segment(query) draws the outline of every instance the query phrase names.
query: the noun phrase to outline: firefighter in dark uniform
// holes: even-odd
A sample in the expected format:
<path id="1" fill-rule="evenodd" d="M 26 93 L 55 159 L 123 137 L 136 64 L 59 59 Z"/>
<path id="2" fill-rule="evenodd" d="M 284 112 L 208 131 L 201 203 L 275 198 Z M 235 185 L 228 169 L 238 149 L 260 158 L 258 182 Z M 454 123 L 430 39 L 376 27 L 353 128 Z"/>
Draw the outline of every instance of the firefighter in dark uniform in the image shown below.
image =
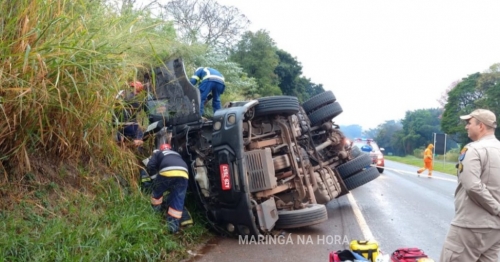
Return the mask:
<path id="1" fill-rule="evenodd" d="M 184 206 L 185 197 L 188 184 L 188 166 L 182 158 L 179 153 L 172 150 L 169 144 L 162 144 L 159 150 L 155 150 L 152 155 L 147 164 L 147 170 L 150 175 L 158 174 L 154 182 L 151 199 L 151 204 L 154 210 L 161 210 L 164 194 L 168 191 L 166 217 L 168 230 L 173 233 L 177 232 L 180 226 L 184 226 L 193 224 L 190 214 Z"/>
<path id="2" fill-rule="evenodd" d="M 220 72 L 215 69 L 207 67 L 200 67 L 195 70 L 193 75 L 190 80 L 191 84 L 195 85 L 199 84 L 199 89 L 201 98 L 200 109 L 200 115 L 203 116 L 204 110 L 204 105 L 206 101 L 209 94 L 212 93 L 212 105 L 214 113 L 221 108 L 221 104 L 220 97 L 224 92 L 225 88 L 225 81 L 224 77 Z"/>
<path id="3" fill-rule="evenodd" d="M 474 142 L 467 144 L 461 152 L 459 159 L 458 172 L 458 183 L 455 193 L 455 215 L 453 219 L 441 253 L 440 262 L 471 262 L 480 261 L 497 262 L 500 249 L 500 142 L 494 135 L 497 126 L 495 114 L 489 110 L 478 109 L 467 115 L 459 117 L 467 122 L 466 127 L 469 138 Z"/>
<path id="4" fill-rule="evenodd" d="M 137 115 L 140 111 L 143 106 L 143 102 L 139 95 L 144 89 L 144 85 L 138 81 L 128 83 L 130 88 L 125 90 L 121 90 L 116 97 L 116 99 L 122 100 L 124 104 L 123 109 L 116 113 L 115 118 L 115 124 L 119 126 L 116 139 L 122 146 L 126 139 L 132 140 L 135 146 L 140 148 L 143 144 L 143 140 L 144 134 L 142 130 L 140 125 L 137 120 Z"/>

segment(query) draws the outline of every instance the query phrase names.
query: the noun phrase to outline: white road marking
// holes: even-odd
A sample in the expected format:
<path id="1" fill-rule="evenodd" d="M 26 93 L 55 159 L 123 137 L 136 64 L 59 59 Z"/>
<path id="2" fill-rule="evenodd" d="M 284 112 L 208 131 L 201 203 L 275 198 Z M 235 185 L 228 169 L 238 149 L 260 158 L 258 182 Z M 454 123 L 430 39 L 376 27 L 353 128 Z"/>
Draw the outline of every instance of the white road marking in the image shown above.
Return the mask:
<path id="1" fill-rule="evenodd" d="M 347 196 L 353 210 L 353 212 L 359 225 L 365 240 L 375 240 L 371 231 L 369 227 L 354 198 L 350 192 Z"/>
<path id="2" fill-rule="evenodd" d="M 396 169 L 385 167 L 380 167 L 383 168 L 386 170 L 389 170 L 403 174 L 408 175 L 420 176 L 426 178 L 427 176 L 426 171 L 423 172 L 425 173 L 420 174 L 420 175 L 415 172 L 411 172 L 403 170 Z M 447 181 L 453 182 L 457 182 L 457 179 L 451 179 L 447 178 L 439 177 L 434 174 L 431 179 L 435 179 Z M 372 165 L 372 166 L 377 167 L 376 165 Z"/>
<path id="3" fill-rule="evenodd" d="M 352 194 L 353 193 L 348 193 L 347 196 L 348 200 L 350 203 L 359 226 L 366 241 L 367 240 L 375 240 L 375 239 L 357 203 Z M 390 170 L 401 174 L 410 175 L 421 176 L 415 173 L 417 172 L 411 172 L 403 170 L 396 169 L 384 167 L 382 167 L 386 170 Z M 431 179 L 445 180 L 443 181 L 457 182 L 457 179 L 453 179 L 438 177 L 434 175 Z M 426 173 L 421 175 L 423 177 L 427 177 Z M 372 166 L 377 167 L 376 165 L 372 165 Z"/>

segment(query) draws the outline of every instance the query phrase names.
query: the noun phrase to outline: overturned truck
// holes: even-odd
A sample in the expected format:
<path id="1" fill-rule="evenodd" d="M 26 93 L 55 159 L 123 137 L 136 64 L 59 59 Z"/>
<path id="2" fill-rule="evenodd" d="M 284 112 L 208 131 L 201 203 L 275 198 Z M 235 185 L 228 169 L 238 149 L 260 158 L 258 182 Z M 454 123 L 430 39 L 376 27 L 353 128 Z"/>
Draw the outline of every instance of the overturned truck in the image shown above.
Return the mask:
<path id="1" fill-rule="evenodd" d="M 276 229 L 298 228 L 321 223 L 328 219 L 325 204 L 378 177 L 379 173 L 375 167 L 371 167 L 371 157 L 348 145 L 344 136 L 332 119 L 342 113 L 342 109 L 331 90 L 318 95 L 300 105 L 296 97 L 286 96 L 263 97 L 255 100 L 231 102 L 215 113 L 212 120 L 203 121 L 199 113 L 200 97 L 198 89 L 189 83 L 181 58 L 167 61 L 164 67 L 158 68 L 145 78 L 149 83 L 147 110 L 150 123 L 145 135 L 154 136 L 156 146 L 169 141 L 175 150 L 179 152 L 190 166 L 190 190 L 196 196 L 213 228 L 226 236 L 270 234 Z"/>

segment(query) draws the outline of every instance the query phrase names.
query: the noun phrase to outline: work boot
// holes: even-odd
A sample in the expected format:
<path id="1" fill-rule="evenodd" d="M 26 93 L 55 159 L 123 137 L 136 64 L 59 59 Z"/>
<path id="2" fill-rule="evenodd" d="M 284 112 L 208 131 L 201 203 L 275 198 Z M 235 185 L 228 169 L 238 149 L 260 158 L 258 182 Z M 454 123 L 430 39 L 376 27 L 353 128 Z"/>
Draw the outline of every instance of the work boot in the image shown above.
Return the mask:
<path id="1" fill-rule="evenodd" d="M 151 204 L 151 206 L 154 212 L 159 213 L 163 211 L 162 206 L 161 204 L 157 205 L 155 205 Z"/>
<path id="2" fill-rule="evenodd" d="M 183 227 L 188 227 L 193 225 L 194 223 L 190 214 L 190 213 L 185 206 L 184 206 L 181 219 L 180 220 L 180 225 Z"/>
<path id="3" fill-rule="evenodd" d="M 179 233 L 179 220 L 167 215 L 167 229 L 170 233 L 175 234 Z"/>

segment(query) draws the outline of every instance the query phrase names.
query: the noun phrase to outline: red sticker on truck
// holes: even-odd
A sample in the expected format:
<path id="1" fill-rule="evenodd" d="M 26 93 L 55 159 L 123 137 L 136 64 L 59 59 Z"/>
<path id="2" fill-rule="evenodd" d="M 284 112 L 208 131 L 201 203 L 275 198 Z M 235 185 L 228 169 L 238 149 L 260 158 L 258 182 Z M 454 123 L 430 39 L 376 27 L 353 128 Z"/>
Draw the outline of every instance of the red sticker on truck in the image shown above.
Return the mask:
<path id="1" fill-rule="evenodd" d="M 221 184 L 222 190 L 230 190 L 231 188 L 230 178 L 229 165 L 227 164 L 220 164 L 220 168 Z"/>

